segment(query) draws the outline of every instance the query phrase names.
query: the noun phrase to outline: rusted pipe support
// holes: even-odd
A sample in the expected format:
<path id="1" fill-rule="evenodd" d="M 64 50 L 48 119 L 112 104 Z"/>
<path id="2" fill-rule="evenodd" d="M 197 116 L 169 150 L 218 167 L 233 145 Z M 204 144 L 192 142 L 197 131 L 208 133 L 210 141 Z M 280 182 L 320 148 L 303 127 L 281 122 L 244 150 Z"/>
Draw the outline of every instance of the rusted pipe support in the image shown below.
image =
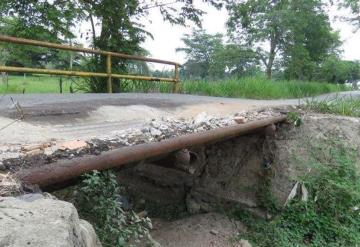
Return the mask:
<path id="1" fill-rule="evenodd" d="M 236 136 L 242 135 L 261 130 L 270 125 L 285 121 L 286 116 L 280 116 L 267 119 L 254 121 L 248 123 L 225 127 L 207 131 L 177 137 L 159 142 L 126 147 L 106 152 L 97 156 L 89 156 L 56 162 L 45 166 L 24 170 L 17 173 L 16 177 L 26 184 L 36 184 L 43 187 L 60 183 L 77 177 L 87 172 L 94 170 L 104 170 L 121 166 L 128 163 L 142 160 L 162 155 L 186 148 L 220 141 L 232 138 Z"/>

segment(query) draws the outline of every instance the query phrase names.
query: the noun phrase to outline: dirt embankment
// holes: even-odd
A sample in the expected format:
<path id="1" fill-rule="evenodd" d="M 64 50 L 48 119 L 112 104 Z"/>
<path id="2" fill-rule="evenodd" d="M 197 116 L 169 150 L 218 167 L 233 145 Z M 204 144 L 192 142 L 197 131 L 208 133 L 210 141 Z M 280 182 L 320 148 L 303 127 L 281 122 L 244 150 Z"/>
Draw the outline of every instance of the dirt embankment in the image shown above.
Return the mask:
<path id="1" fill-rule="evenodd" d="M 194 148 L 177 153 L 159 161 L 147 161 L 125 167 L 117 171 L 119 183 L 126 188 L 130 204 L 137 210 L 146 210 L 154 220 L 153 237 L 165 246 L 243 246 L 228 240 L 247 230 L 240 222 L 235 222 L 216 212 L 225 212 L 233 208 L 239 208 L 252 212 L 260 217 L 271 218 L 264 202 L 269 194 L 277 205 L 281 207 L 287 199 L 299 176 L 310 172 L 308 165 L 317 149 L 327 149 L 336 142 L 340 142 L 350 149 L 352 148 L 360 161 L 360 119 L 306 113 L 300 116 L 303 123 L 297 127 L 289 123 L 278 125 L 276 133 L 268 135 L 261 133 L 243 136 L 219 143 Z M 130 130 L 119 133 L 116 137 L 106 140 L 94 140 L 87 143 L 87 147 L 76 150 L 58 150 L 49 154 L 44 153 L 3 161 L 6 170 L 14 171 L 29 166 L 46 164 L 58 159 L 69 158 L 86 154 L 97 154 L 113 148 L 169 138 L 176 135 L 188 133 L 249 121 L 260 117 L 278 114 L 278 110 L 252 113 L 244 113 L 222 119 L 210 117 L 205 114 L 199 116 L 192 121 L 186 122 L 176 120 L 152 121 L 149 127 L 137 130 Z M 187 158 L 181 157 L 184 153 L 191 155 Z"/>
<path id="2" fill-rule="evenodd" d="M 208 212 L 224 212 L 237 208 L 249 211 L 257 216 L 269 219 L 273 217 L 267 210 L 266 203 L 269 199 L 280 207 L 284 205 L 300 176 L 312 172 L 308 165 L 314 161 L 314 152 L 332 148 L 334 143 L 341 143 L 354 152 L 360 161 L 360 119 L 314 114 L 307 114 L 302 116 L 302 123 L 298 128 L 291 124 L 285 124 L 279 125 L 276 134 L 272 136 L 256 135 L 243 136 L 224 142 L 192 149 L 190 151 L 195 158 L 187 167 L 170 165 L 172 161 L 166 161 L 140 164 L 118 172 L 119 182 L 125 186 L 134 200 L 134 204 L 141 202 L 144 209 L 150 212 L 154 217 L 178 217 L 185 214 L 204 214 L 205 219 Z M 209 229 L 203 225 L 200 217 L 195 224 L 190 216 L 189 220 L 183 219 L 160 225 L 154 232 L 155 239 L 167 246 L 206 246 L 201 244 L 214 238 Z M 230 227 L 218 232 L 217 241 L 223 244 L 207 246 L 237 246 L 229 242 L 223 243 L 223 237 L 230 239 L 247 230 L 240 224 L 231 220 L 226 224 Z M 218 219 L 204 225 L 212 225 L 216 232 Z M 169 235 L 173 241 L 170 245 Z M 193 221 L 196 227 L 191 227 Z M 208 236 L 200 238 L 198 232 L 202 236 Z M 175 233 L 181 233 L 181 237 Z"/>

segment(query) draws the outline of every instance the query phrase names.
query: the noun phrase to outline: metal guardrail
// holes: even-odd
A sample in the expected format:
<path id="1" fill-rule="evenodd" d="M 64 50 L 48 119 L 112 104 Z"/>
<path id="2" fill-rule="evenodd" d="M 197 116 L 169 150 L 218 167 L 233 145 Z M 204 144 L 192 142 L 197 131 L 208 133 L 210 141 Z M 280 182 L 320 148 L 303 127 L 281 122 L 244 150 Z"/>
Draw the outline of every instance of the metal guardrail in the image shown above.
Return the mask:
<path id="1" fill-rule="evenodd" d="M 149 81 L 172 82 L 173 84 L 173 93 L 177 93 L 179 90 L 180 79 L 179 78 L 179 70 L 180 64 L 175 62 L 146 57 L 106 51 L 71 46 L 47 42 L 0 35 L 0 41 L 10 43 L 25 45 L 37 46 L 49 48 L 94 54 L 106 56 L 106 73 L 60 70 L 19 67 L 5 66 L 0 66 L 0 72 L 12 72 L 35 73 L 39 74 L 62 75 L 68 76 L 89 77 L 107 77 L 107 89 L 108 93 L 112 93 L 112 78 L 139 80 Z M 171 65 L 175 67 L 174 77 L 170 78 L 161 78 L 155 77 L 134 75 L 118 74 L 112 74 L 112 62 L 111 64 L 112 57 L 116 57 L 125 59 L 157 63 Z"/>

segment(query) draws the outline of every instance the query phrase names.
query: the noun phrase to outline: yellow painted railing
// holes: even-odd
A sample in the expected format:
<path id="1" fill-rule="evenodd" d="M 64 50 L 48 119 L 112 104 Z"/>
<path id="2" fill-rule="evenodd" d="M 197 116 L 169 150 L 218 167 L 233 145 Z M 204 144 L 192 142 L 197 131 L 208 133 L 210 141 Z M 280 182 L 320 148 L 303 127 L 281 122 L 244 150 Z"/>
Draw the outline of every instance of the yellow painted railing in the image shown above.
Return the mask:
<path id="1" fill-rule="evenodd" d="M 0 35 L 0 42 L 5 42 L 24 45 L 38 46 L 42 47 L 79 52 L 101 55 L 106 56 L 106 72 L 102 73 L 94 72 L 76 71 L 60 70 L 29 68 L 22 67 L 0 66 L 0 72 L 12 72 L 35 73 L 39 74 L 62 75 L 68 76 L 89 77 L 107 77 L 107 89 L 108 93 L 112 93 L 112 78 L 139 80 L 150 81 L 173 82 L 173 92 L 176 93 L 179 91 L 179 85 L 180 81 L 179 76 L 179 70 L 180 64 L 175 62 L 145 57 L 141 56 L 131 55 L 121 53 L 98 50 L 71 46 L 47 42 Z M 112 74 L 112 57 L 148 62 L 172 65 L 175 67 L 174 72 L 174 77 L 168 78 L 162 78 L 136 75 L 116 74 Z"/>

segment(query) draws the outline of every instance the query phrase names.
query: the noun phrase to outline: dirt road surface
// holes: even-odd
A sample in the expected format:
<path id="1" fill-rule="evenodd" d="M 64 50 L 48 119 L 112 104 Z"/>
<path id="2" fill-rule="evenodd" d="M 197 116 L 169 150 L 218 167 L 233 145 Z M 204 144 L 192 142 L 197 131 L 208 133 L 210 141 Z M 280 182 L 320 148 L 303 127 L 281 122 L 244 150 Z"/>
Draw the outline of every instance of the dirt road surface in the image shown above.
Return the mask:
<path id="1" fill-rule="evenodd" d="M 233 114 L 237 112 L 259 108 L 289 105 L 297 105 L 302 103 L 307 99 L 265 100 L 235 99 L 230 98 L 169 94 L 153 94 L 124 93 L 120 94 L 37 94 L 15 95 L 8 95 L 0 96 L 0 145 L 15 145 L 42 142 L 53 140 L 66 140 L 100 138 L 107 136 L 111 136 L 113 132 L 132 127 L 140 127 L 152 119 L 156 119 L 164 117 L 191 118 L 202 112 L 216 116 Z M 332 99 L 336 97 L 360 97 L 360 91 L 353 91 L 319 96 L 315 99 Z M 23 120 L 16 121 L 22 114 Z"/>

